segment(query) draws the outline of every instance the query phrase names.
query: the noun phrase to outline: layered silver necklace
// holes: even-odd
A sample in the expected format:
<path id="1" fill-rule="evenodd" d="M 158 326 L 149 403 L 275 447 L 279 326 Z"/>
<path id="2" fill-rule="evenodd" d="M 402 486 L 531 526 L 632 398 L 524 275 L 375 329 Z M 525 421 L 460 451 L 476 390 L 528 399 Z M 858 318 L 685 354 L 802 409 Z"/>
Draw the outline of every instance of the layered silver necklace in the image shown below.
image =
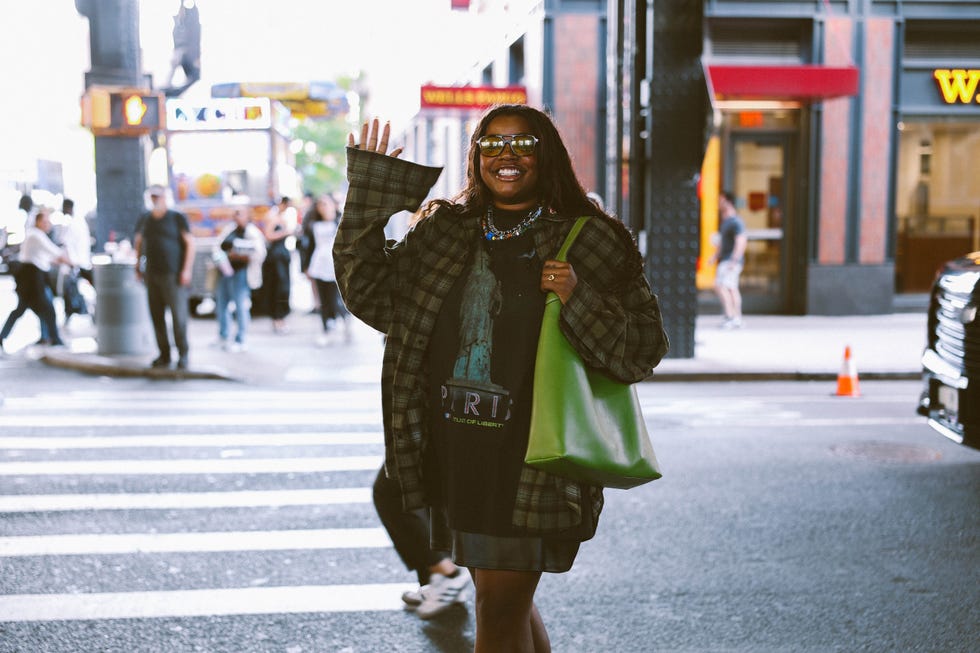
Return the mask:
<path id="1" fill-rule="evenodd" d="M 496 227 L 493 222 L 493 206 L 489 205 L 482 223 L 485 239 L 491 241 L 504 240 L 519 236 L 527 231 L 541 214 L 544 208 L 540 205 L 533 209 L 516 225 L 510 229 L 505 230 L 501 230 Z"/>

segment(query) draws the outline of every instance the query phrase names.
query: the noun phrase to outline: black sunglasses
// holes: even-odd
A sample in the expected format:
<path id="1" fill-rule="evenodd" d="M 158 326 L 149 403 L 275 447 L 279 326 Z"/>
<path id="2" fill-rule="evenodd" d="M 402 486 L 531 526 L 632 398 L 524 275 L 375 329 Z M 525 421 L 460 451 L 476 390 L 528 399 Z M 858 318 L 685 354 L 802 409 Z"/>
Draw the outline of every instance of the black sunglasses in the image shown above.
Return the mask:
<path id="1" fill-rule="evenodd" d="M 503 151 L 508 143 L 513 154 L 517 156 L 528 156 L 532 154 L 539 140 L 536 136 L 529 134 L 514 134 L 512 135 L 492 135 L 484 136 L 476 141 L 482 155 L 493 157 L 499 156 Z"/>

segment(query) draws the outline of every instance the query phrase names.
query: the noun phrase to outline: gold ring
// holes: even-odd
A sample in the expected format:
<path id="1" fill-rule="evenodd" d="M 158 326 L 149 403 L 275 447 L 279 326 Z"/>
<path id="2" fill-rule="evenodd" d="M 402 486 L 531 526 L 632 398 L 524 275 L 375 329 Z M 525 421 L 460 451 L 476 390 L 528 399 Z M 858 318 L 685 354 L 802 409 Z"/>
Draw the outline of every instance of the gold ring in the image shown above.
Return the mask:
<path id="1" fill-rule="evenodd" d="M 550 275 L 546 278 L 550 281 L 554 281 L 555 279 L 555 275 L 553 274 L 548 274 Z"/>

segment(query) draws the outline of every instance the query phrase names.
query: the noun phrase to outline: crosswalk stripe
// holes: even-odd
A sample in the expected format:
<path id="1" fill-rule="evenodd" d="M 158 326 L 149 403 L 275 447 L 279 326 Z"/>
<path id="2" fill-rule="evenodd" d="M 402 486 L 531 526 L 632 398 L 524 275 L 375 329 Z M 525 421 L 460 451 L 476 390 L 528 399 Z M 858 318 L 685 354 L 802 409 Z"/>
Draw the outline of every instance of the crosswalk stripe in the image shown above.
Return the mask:
<path id="1" fill-rule="evenodd" d="M 276 433 L 243 433 L 150 435 L 86 436 L 0 436 L 0 449 L 60 450 L 65 449 L 92 449 L 174 447 L 236 447 L 379 444 L 384 443 L 381 432 L 366 432 L 349 431 L 345 432 Z"/>
<path id="2" fill-rule="evenodd" d="M 85 406 L 101 406 L 105 402 L 173 402 L 183 406 L 195 403 L 229 403 L 235 405 L 253 405 L 257 404 L 281 406 L 286 403 L 302 405 L 349 403 L 353 401 L 364 403 L 380 400 L 380 386 L 374 391 L 360 389 L 354 390 L 319 390 L 313 391 L 291 390 L 258 390 L 238 389 L 229 391 L 209 390 L 199 393 L 190 393 L 184 390 L 171 391 L 160 389 L 146 391 L 134 390 L 124 391 L 124 399 L 120 399 L 121 393 L 117 391 L 96 391 L 82 390 L 63 393 L 46 392 L 24 397 L 6 397 L 10 405 L 49 407 L 55 402 L 79 402 Z"/>
<path id="3" fill-rule="evenodd" d="M 923 418 L 914 416 L 889 418 L 885 417 L 862 418 L 858 417 L 823 418 L 800 418 L 798 412 L 789 414 L 775 414 L 764 417 L 740 416 L 728 415 L 723 418 L 700 418 L 692 419 L 686 424 L 692 428 L 701 427 L 715 427 L 722 424 L 734 427 L 771 426 L 776 422 L 785 421 L 794 427 L 844 427 L 848 428 L 890 426 L 920 425 L 925 423 Z"/>
<path id="4" fill-rule="evenodd" d="M 385 548 L 392 545 L 383 527 L 371 528 L 357 528 L 263 531 L 242 531 L 173 533 L 100 534 L 66 534 L 35 536 L 18 536 L 0 537 L 0 557 L 60 555 L 100 555 L 111 554 L 267 551 L 354 548 Z"/>
<path id="5" fill-rule="evenodd" d="M 97 414 L 48 413 L 43 415 L 31 414 L 21 415 L 4 413 L 0 428 L 15 427 L 60 427 L 117 426 L 181 426 L 218 425 L 222 426 L 277 425 L 369 424 L 381 428 L 381 416 L 376 407 L 369 411 L 361 412 L 302 412 L 298 411 L 276 412 L 181 413 Z"/>
<path id="6" fill-rule="evenodd" d="M 337 457 L 241 459 L 203 459 L 151 460 L 137 459 L 61 461 L 20 461 L 0 463 L 0 476 L 41 475 L 147 475 L 170 474 L 230 474 L 297 473 L 376 470 L 382 462 L 383 456 L 339 456 Z"/>
<path id="7" fill-rule="evenodd" d="M 372 502 L 372 489 L 367 487 L 291 490 L 167 493 L 52 494 L 18 495 L 0 495 L 0 513 L 20 513 L 97 510 L 174 510 L 253 507 L 278 507 L 312 505 L 363 504 Z"/>
<path id="8" fill-rule="evenodd" d="M 417 587 L 410 584 L 362 584 L 356 585 L 291 586 L 275 587 L 107 593 L 0 595 L 0 619 L 9 622 L 142 618 L 192 617 L 222 615 L 282 614 L 320 612 L 387 611 L 404 609 L 400 596 L 403 592 Z"/>
<path id="9" fill-rule="evenodd" d="M 285 395 L 247 395 L 230 398 L 213 397 L 208 392 L 198 396 L 172 397 L 150 397 L 142 398 L 129 396 L 109 398 L 62 397 L 8 397 L 5 402 L 6 410 L 24 413 L 42 410 L 56 404 L 59 410 L 72 412 L 105 411 L 185 411 L 222 409 L 235 410 L 251 406 L 268 406 L 270 402 L 275 402 L 277 410 L 309 410 L 322 411 L 341 406 L 345 409 L 376 409 L 380 406 L 381 398 L 345 395 L 302 399 Z"/>

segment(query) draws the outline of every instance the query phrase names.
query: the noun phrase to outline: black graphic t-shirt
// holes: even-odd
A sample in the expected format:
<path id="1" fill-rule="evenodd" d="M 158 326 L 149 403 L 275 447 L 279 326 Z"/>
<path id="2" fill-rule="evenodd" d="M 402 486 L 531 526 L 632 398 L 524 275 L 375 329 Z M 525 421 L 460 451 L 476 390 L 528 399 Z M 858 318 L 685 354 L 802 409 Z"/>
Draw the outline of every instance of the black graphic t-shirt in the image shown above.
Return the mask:
<path id="1" fill-rule="evenodd" d="M 183 239 L 183 234 L 189 232 L 189 224 L 184 214 L 168 209 L 162 217 L 154 218 L 150 212 L 143 213 L 136 226 L 136 233 L 141 233 L 143 240 L 143 253 L 145 257 L 145 273 L 156 274 L 162 275 L 179 273 L 183 264 L 183 258 L 186 245 Z"/>
<path id="2" fill-rule="evenodd" d="M 461 275 L 444 301 L 429 348 L 429 368 L 431 372 L 430 422 L 439 480 L 440 501 L 446 508 L 450 527 L 463 531 L 505 536 L 521 535 L 511 525 L 511 516 L 527 443 L 534 362 L 545 297 L 539 288 L 540 266 L 531 232 L 510 239 L 476 243 L 470 268 Z M 497 226 L 505 230 L 518 222 L 526 213 L 497 212 L 494 217 Z"/>

